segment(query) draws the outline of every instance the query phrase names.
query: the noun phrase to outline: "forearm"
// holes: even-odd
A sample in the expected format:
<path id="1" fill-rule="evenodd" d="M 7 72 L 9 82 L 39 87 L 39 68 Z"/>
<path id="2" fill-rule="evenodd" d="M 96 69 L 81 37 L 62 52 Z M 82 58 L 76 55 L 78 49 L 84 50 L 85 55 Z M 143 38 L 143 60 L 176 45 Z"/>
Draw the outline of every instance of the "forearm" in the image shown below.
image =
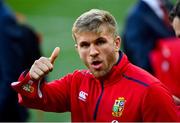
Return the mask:
<path id="1" fill-rule="evenodd" d="M 57 112 L 61 112 L 68 111 L 70 106 L 69 102 L 70 96 L 68 93 L 69 93 L 69 86 L 66 84 L 68 83 L 66 79 L 67 79 L 67 77 L 61 78 L 63 79 L 53 81 L 49 83 L 45 83 L 44 81 L 32 81 L 30 78 L 29 73 L 22 73 L 20 77 L 19 78 L 18 82 L 13 83 L 12 86 L 18 93 L 18 97 L 19 101 L 20 104 L 30 108 L 38 109 L 46 111 Z"/>
<path id="2" fill-rule="evenodd" d="M 43 105 L 43 101 L 42 94 L 40 90 L 41 86 L 42 86 L 41 81 L 32 81 L 30 78 L 29 73 L 27 73 L 26 71 L 22 73 L 17 82 L 13 82 L 11 85 L 18 94 L 18 97 L 19 103 L 28 107 L 33 108 L 42 109 L 41 106 Z"/>

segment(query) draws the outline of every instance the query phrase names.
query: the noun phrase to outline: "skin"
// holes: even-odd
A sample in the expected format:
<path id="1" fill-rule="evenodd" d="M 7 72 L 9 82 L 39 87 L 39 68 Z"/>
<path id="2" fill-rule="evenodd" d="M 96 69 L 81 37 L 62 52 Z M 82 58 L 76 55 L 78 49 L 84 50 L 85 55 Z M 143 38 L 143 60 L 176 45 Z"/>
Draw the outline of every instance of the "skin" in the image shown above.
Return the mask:
<path id="1" fill-rule="evenodd" d="M 60 50 L 60 48 L 58 47 L 56 47 L 49 58 L 45 57 L 42 57 L 35 61 L 33 65 L 32 65 L 30 70 L 29 73 L 31 79 L 34 80 L 40 80 L 42 78 L 51 71 L 52 71 L 54 62 L 56 61 L 54 60 L 58 57 Z"/>
<path id="2" fill-rule="evenodd" d="M 176 16 L 173 20 L 172 25 L 176 35 L 176 37 L 180 38 L 180 18 Z M 178 105 L 179 107 L 180 103 L 180 98 L 179 98 L 174 95 L 173 94 L 173 98 L 177 106 Z"/>
<path id="3" fill-rule="evenodd" d="M 172 25 L 175 31 L 176 35 L 176 37 L 180 37 L 180 18 L 176 16 L 173 20 Z"/>
<path id="4" fill-rule="evenodd" d="M 118 52 L 120 48 L 120 37 L 118 36 L 114 37 L 110 32 L 109 34 L 107 30 L 105 27 L 101 27 L 104 28 L 101 30 L 103 30 L 100 34 L 96 34 L 92 32 L 84 32 L 76 34 L 76 42 L 77 44 L 75 46 L 80 57 L 90 71 L 96 78 L 100 78 L 104 76 L 109 73 L 114 64 L 116 64 L 118 60 L 119 54 Z M 32 80 L 39 80 L 45 76 L 47 74 L 53 69 L 53 64 L 59 54 L 61 48 L 57 47 L 56 47 L 53 52 L 49 58 L 45 57 L 41 57 L 41 58 L 35 61 L 30 70 L 29 74 Z"/>
<path id="5" fill-rule="evenodd" d="M 180 98 L 176 97 L 178 96 L 173 95 L 173 98 L 176 105 L 180 106 Z"/>
<path id="6" fill-rule="evenodd" d="M 119 54 L 118 52 L 120 48 L 120 37 L 118 36 L 114 38 L 110 32 L 109 34 L 105 27 L 101 27 L 103 28 L 101 33 L 99 34 L 98 34 L 91 32 L 83 32 L 75 35 L 76 37 L 77 45 L 76 43 L 76 48 L 78 52 L 81 59 L 90 71 L 96 78 L 100 78 L 104 76 L 109 73 L 114 64 L 116 64 L 119 56 Z"/>

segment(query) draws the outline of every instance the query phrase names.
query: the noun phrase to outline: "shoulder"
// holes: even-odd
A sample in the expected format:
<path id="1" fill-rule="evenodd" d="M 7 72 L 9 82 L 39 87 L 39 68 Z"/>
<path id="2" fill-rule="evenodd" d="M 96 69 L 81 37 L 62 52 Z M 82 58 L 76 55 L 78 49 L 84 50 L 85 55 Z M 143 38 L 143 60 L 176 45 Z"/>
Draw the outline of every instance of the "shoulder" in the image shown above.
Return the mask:
<path id="1" fill-rule="evenodd" d="M 72 73 L 74 76 L 78 76 L 76 75 L 81 76 L 89 76 L 91 73 L 87 70 L 81 69 L 83 70 L 76 70 Z"/>
<path id="2" fill-rule="evenodd" d="M 161 83 L 158 79 L 146 71 L 139 67 L 132 64 L 130 64 L 127 70 L 123 75 L 123 77 L 132 82 L 137 84 L 138 85 L 142 85 L 144 87 L 148 87 L 154 84 L 155 83 Z"/>
<path id="3" fill-rule="evenodd" d="M 160 96 L 171 95 L 167 87 L 158 79 L 146 71 L 141 68 L 134 65 L 130 64 L 130 66 L 127 71 L 123 74 L 123 77 L 128 81 L 129 85 L 133 85 L 134 88 L 139 91 L 143 93 L 147 96 L 147 95 L 151 96 L 149 95 L 156 95 L 157 98 L 160 98 Z"/>
<path id="4" fill-rule="evenodd" d="M 76 80 L 80 80 L 85 77 L 91 76 L 91 73 L 87 70 L 75 70 L 74 72 L 66 75 L 66 77 L 70 77 L 74 80 L 75 79 Z"/>

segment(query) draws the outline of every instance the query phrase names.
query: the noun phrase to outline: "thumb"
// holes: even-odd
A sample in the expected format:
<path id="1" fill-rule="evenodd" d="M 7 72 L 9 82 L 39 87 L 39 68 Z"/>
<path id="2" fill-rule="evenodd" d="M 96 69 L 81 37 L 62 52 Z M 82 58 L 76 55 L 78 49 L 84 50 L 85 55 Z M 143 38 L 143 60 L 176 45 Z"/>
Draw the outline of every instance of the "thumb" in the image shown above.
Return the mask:
<path id="1" fill-rule="evenodd" d="M 56 47 L 49 58 L 51 63 L 53 64 L 55 60 L 58 56 L 60 51 L 60 48 L 58 47 Z"/>

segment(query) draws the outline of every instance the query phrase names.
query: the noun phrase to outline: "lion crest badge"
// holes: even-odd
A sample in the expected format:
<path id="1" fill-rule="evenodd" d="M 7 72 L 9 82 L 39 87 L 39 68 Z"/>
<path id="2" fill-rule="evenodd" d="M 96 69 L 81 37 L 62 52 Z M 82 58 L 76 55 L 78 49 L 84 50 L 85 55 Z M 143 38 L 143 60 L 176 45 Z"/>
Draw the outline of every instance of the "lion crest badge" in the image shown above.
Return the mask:
<path id="1" fill-rule="evenodd" d="M 124 97 L 119 97 L 119 98 L 115 100 L 112 110 L 112 115 L 115 117 L 120 117 L 121 116 L 124 109 L 125 103 L 126 101 Z"/>

